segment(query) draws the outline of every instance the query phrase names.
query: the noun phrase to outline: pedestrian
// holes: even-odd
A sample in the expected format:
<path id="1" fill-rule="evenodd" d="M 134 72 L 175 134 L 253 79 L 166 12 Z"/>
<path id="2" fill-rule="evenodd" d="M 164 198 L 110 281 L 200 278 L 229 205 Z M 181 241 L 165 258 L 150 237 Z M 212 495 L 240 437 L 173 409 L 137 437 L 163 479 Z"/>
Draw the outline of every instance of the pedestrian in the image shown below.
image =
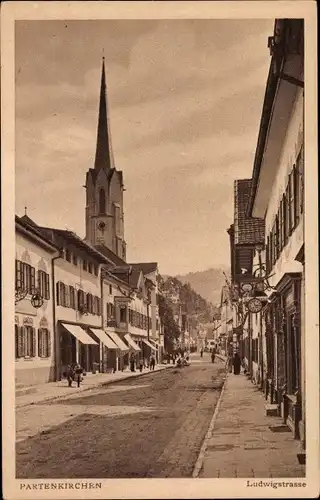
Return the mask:
<path id="1" fill-rule="evenodd" d="M 68 381 L 68 386 L 71 387 L 72 387 L 72 383 L 74 379 L 75 374 L 73 369 L 72 365 L 68 365 L 67 368 L 66 373 L 66 377 Z"/>
<path id="2" fill-rule="evenodd" d="M 74 372 L 75 372 L 75 376 L 77 384 L 77 387 L 80 387 L 80 383 L 82 379 L 83 369 L 79 364 L 76 364 Z"/>
<path id="3" fill-rule="evenodd" d="M 202 359 L 203 355 L 203 348 L 201 348 L 200 352 L 200 356 Z"/>
<path id="4" fill-rule="evenodd" d="M 239 375 L 240 374 L 241 366 L 241 360 L 239 355 L 237 351 L 234 355 L 233 360 L 233 372 L 235 375 Z"/>
<path id="5" fill-rule="evenodd" d="M 131 372 L 135 372 L 135 358 L 133 353 L 132 352 L 130 359 L 130 368 Z"/>
<path id="6" fill-rule="evenodd" d="M 215 360 L 215 353 L 213 349 L 212 350 L 211 355 L 211 360 L 213 364 Z"/>
<path id="7" fill-rule="evenodd" d="M 154 370 L 155 368 L 155 358 L 152 354 L 150 361 L 150 370 Z"/>
<path id="8" fill-rule="evenodd" d="M 140 358 L 139 365 L 140 372 L 142 372 L 144 363 L 143 358 Z"/>

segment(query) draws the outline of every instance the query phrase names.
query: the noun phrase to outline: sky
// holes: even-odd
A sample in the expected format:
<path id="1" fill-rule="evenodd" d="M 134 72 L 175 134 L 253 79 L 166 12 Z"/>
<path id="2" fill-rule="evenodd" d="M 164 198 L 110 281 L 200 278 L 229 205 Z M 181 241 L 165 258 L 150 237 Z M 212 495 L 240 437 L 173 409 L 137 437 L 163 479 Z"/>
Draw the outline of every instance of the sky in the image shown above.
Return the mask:
<path id="1" fill-rule="evenodd" d="M 229 266 L 230 251 L 227 230 L 233 220 L 233 183 L 235 179 L 251 177 L 270 58 L 266 40 L 273 32 L 273 20 L 101 20 L 95 21 L 16 21 L 16 213 L 23 216 L 26 205 L 28 215 L 39 225 L 72 230 L 84 238 L 85 224 L 85 176 L 88 169 L 94 167 L 102 55 L 105 55 L 109 116 L 116 169 L 123 171 L 125 187 L 124 212 L 128 262 L 158 261 L 160 273 L 173 275 Z"/>

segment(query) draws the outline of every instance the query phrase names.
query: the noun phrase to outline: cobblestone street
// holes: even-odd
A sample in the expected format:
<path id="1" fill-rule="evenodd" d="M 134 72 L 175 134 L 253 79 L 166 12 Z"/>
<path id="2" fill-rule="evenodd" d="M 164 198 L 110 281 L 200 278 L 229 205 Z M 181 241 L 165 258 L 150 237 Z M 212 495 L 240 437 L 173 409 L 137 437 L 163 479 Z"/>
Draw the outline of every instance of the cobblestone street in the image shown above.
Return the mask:
<path id="1" fill-rule="evenodd" d="M 191 366 L 181 369 L 175 368 L 143 377 L 116 383 L 104 388 L 94 389 L 65 400 L 49 401 L 19 409 L 17 413 L 17 452 L 16 473 L 18 478 L 97 478 L 190 477 L 220 394 L 225 375 L 224 362 L 218 361 L 212 366 L 207 355 L 203 360 L 193 359 Z"/>

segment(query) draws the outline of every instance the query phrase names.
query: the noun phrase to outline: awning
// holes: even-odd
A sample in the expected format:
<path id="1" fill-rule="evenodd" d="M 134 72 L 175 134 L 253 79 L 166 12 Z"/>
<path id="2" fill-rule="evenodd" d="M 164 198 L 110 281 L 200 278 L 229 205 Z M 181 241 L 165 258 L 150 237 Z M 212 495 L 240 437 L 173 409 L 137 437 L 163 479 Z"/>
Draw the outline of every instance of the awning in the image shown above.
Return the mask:
<path id="1" fill-rule="evenodd" d="M 156 349 L 148 340 L 144 339 L 142 339 L 143 342 L 154 351 L 156 351 Z"/>
<path id="2" fill-rule="evenodd" d="M 128 342 L 129 346 L 130 346 L 137 352 L 141 351 L 140 347 L 138 345 L 132 338 L 130 335 L 131 334 L 126 334 L 124 338 Z"/>
<path id="3" fill-rule="evenodd" d="M 90 332 L 91 330 L 107 348 L 112 349 L 118 349 L 118 347 L 113 341 L 102 329 L 98 329 L 90 328 Z"/>
<path id="4" fill-rule="evenodd" d="M 88 344 L 97 345 L 97 342 L 90 337 L 84 329 L 77 325 L 72 325 L 64 323 L 61 323 L 63 326 L 65 328 L 77 339 L 83 344 L 90 345 Z"/>
<path id="5" fill-rule="evenodd" d="M 115 332 L 109 331 L 107 329 L 106 333 L 110 336 L 112 340 L 118 347 L 121 351 L 128 352 L 129 350 L 128 346 L 127 346 Z"/>
<path id="6" fill-rule="evenodd" d="M 149 341 L 157 347 L 160 347 L 160 344 L 156 341 L 152 339 L 149 339 Z"/>

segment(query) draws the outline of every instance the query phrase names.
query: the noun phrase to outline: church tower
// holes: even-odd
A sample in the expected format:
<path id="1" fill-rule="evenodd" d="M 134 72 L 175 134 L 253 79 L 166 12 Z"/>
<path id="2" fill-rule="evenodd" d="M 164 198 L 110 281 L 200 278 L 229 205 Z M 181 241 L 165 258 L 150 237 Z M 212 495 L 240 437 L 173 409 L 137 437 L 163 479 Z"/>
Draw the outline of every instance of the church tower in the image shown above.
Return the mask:
<path id="1" fill-rule="evenodd" d="M 110 250 L 124 261 L 126 260 L 126 245 L 124 238 L 123 195 L 124 189 L 122 172 L 115 169 L 111 140 L 110 127 L 108 113 L 106 89 L 105 64 L 103 57 L 102 68 L 97 135 L 96 153 L 95 156 L 94 168 L 90 168 L 86 175 L 86 207 L 85 211 L 86 227 L 86 235 L 85 240 L 92 245 L 96 247 L 101 251 L 105 248 Z"/>

